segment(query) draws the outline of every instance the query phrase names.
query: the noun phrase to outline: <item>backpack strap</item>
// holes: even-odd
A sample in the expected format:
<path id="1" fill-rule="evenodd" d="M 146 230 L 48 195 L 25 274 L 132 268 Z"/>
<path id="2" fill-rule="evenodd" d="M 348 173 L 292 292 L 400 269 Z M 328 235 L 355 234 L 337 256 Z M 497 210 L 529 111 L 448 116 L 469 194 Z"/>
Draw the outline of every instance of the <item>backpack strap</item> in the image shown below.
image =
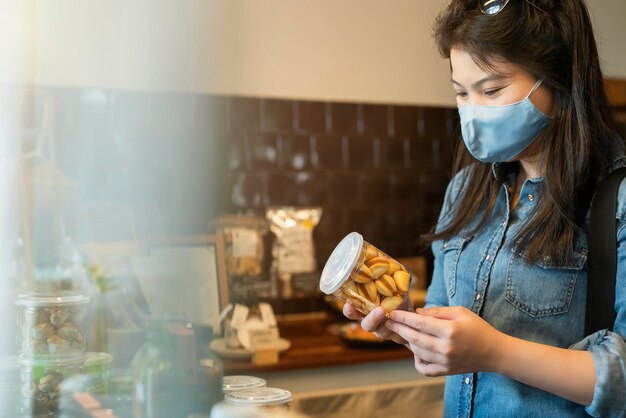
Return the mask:
<path id="1" fill-rule="evenodd" d="M 611 172 L 600 184 L 597 188 L 591 204 L 588 232 L 588 244 L 589 248 L 588 265 L 587 292 L 585 320 L 585 335 L 589 335 L 599 330 L 606 329 L 612 330 L 616 319 L 615 304 L 615 295 L 617 263 L 616 220 L 617 198 L 619 187 L 623 178 L 626 177 L 626 167 L 622 167 Z"/>

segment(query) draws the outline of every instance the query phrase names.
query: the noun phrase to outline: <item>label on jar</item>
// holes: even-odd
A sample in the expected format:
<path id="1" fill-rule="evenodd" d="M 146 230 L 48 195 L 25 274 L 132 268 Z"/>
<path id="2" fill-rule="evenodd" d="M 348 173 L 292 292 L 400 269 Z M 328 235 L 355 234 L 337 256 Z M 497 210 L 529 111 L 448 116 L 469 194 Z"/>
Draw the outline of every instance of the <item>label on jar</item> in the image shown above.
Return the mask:
<path id="1" fill-rule="evenodd" d="M 259 243 L 259 238 L 257 233 L 252 230 L 244 228 L 237 228 L 232 231 L 233 244 L 232 242 L 232 255 L 237 258 L 250 257 L 255 257 L 257 254 Z"/>
<path id="2" fill-rule="evenodd" d="M 296 226 L 283 230 L 281 238 L 281 245 L 278 249 L 278 269 L 280 273 L 303 273 L 315 271 L 314 249 L 311 229 L 304 226 Z"/>

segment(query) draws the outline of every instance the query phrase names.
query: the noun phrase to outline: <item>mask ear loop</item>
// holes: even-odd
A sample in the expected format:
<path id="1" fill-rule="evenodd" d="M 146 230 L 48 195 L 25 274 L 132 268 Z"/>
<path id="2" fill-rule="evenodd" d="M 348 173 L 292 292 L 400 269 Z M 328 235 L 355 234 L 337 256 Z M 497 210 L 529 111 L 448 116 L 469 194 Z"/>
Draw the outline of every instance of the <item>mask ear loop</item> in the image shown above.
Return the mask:
<path id="1" fill-rule="evenodd" d="M 539 79 L 532 88 L 531 90 L 525 98 L 526 99 L 528 99 L 539 87 L 542 84 L 543 80 L 544 79 Z"/>

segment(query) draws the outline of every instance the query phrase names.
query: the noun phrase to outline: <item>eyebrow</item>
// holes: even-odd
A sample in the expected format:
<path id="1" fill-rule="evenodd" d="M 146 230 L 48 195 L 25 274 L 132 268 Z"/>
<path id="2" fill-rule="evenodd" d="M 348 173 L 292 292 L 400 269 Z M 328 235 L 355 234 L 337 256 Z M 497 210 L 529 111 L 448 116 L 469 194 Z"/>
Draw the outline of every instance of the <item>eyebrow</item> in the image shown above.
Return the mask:
<path id="1" fill-rule="evenodd" d="M 497 74 L 491 74 L 476 82 L 471 85 L 472 89 L 476 89 L 477 88 L 481 85 L 487 82 L 492 81 L 497 81 L 507 78 L 503 75 Z M 450 81 L 460 87 L 464 87 L 462 85 L 453 79 Z"/>

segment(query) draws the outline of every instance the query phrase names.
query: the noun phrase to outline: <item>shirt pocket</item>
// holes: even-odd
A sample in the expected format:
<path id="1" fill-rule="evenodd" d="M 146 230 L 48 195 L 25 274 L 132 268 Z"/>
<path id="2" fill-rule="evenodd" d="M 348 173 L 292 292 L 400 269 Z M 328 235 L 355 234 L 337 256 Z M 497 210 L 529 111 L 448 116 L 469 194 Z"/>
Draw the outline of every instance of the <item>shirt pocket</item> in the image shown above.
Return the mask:
<path id="1" fill-rule="evenodd" d="M 587 261 L 587 247 L 582 245 L 577 245 L 572 258 L 567 263 L 555 263 L 549 257 L 533 262 L 528 261 L 524 256 L 519 244 L 514 249 L 507 273 L 506 294 L 505 299 L 518 309 L 532 317 L 545 317 L 566 313 L 569 309 L 578 276 Z"/>
<path id="2" fill-rule="evenodd" d="M 471 237 L 463 236 L 456 236 L 444 241 L 442 246 L 443 258 L 443 273 L 448 293 L 448 297 L 451 298 L 456 294 L 457 269 L 460 255 L 464 247 L 471 239 Z"/>

